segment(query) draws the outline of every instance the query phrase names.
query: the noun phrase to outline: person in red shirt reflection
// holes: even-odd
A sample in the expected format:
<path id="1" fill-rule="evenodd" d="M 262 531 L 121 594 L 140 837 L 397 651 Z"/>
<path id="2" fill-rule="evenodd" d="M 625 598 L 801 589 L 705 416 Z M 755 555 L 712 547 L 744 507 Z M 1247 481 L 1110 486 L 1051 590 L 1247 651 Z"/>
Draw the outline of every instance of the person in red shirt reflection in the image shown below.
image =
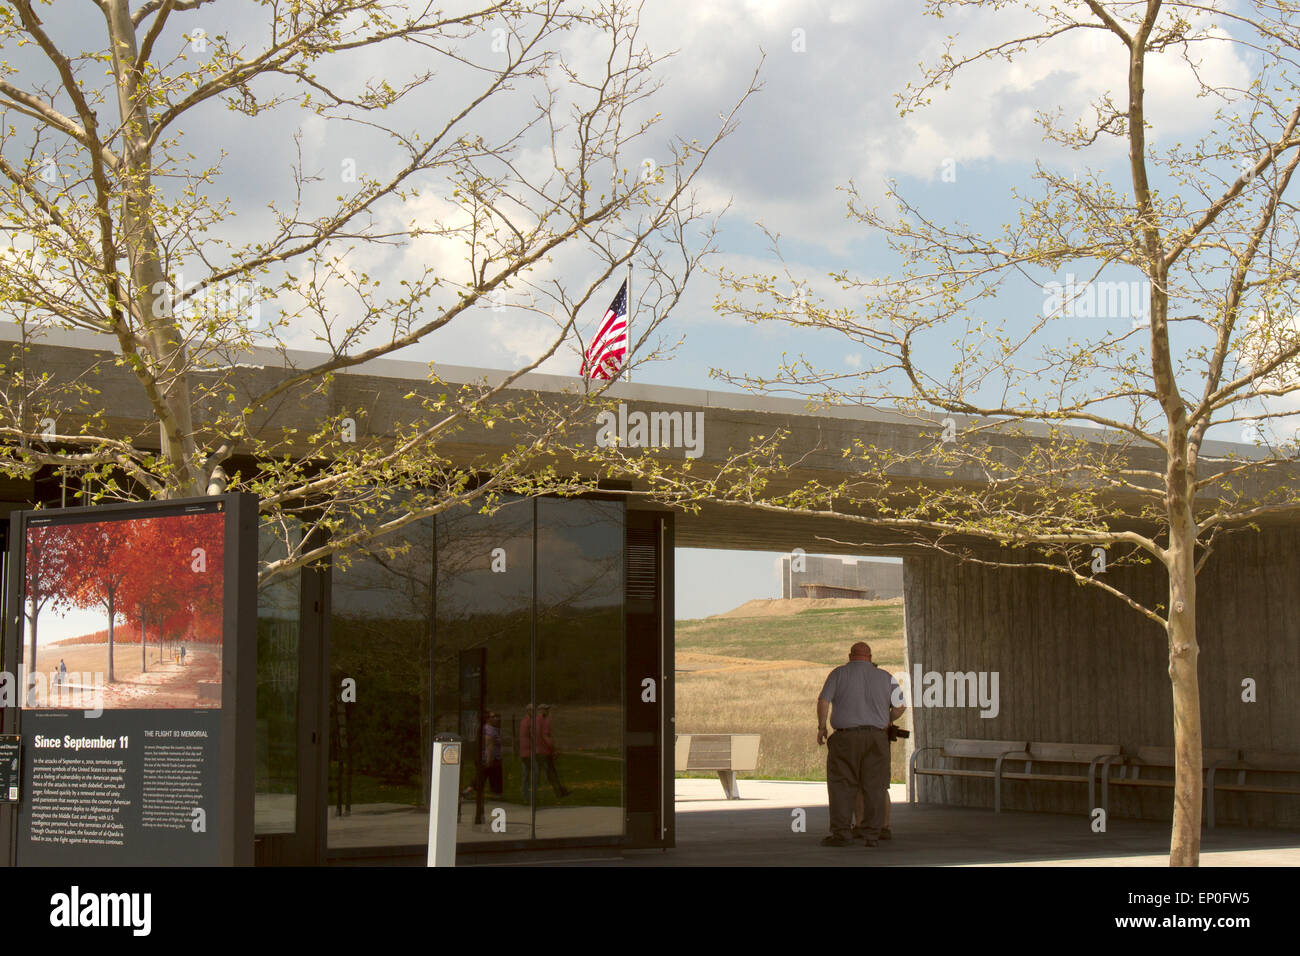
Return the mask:
<path id="1" fill-rule="evenodd" d="M 544 767 L 548 779 L 557 797 L 562 798 L 566 797 L 572 792 L 560 782 L 555 760 L 558 749 L 555 742 L 550 721 L 550 705 L 540 703 L 537 708 L 536 725 L 537 723 L 536 748 L 539 771 Z"/>

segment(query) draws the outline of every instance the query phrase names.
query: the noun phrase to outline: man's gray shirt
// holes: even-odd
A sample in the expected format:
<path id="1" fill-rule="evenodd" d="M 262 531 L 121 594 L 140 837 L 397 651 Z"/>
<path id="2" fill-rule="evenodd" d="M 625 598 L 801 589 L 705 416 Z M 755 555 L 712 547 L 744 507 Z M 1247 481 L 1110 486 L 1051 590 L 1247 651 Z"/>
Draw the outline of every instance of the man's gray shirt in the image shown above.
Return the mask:
<path id="1" fill-rule="evenodd" d="M 830 723 L 833 730 L 861 726 L 869 726 L 885 729 L 890 722 L 889 713 L 897 682 L 893 676 L 877 667 L 872 662 L 859 660 L 846 663 L 831 671 L 819 695 L 821 700 L 829 702 L 832 707 Z"/>

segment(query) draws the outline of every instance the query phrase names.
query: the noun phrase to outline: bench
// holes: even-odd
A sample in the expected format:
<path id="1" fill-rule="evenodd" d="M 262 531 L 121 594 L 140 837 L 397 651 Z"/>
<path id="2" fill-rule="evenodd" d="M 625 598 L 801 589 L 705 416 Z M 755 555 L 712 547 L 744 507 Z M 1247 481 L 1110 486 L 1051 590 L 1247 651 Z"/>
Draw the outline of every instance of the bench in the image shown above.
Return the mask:
<path id="1" fill-rule="evenodd" d="M 736 772 L 751 772 L 757 769 L 760 734 L 677 734 L 675 740 L 675 769 L 679 772 L 713 771 L 718 773 L 727 799 L 740 799 L 735 776 Z"/>
<path id="2" fill-rule="evenodd" d="M 1141 769 L 1146 768 L 1174 769 L 1175 765 L 1175 753 L 1172 747 L 1145 747 L 1139 747 L 1136 756 L 1121 755 L 1104 759 L 1102 763 L 1102 809 L 1109 815 L 1109 789 L 1112 785 L 1126 787 L 1172 789 L 1175 782 L 1173 778 L 1141 777 Z M 1217 770 L 1238 765 L 1241 755 L 1236 749 L 1219 748 L 1202 750 L 1203 787 L 1210 785 Z M 1112 767 L 1119 768 L 1119 775 L 1115 777 L 1110 776 Z M 1209 802 L 1212 808 L 1213 800 L 1212 795 Z"/>
<path id="3" fill-rule="evenodd" d="M 1003 781 L 1063 783 L 1087 783 L 1089 808 L 1096 807 L 1096 782 L 1099 766 L 1109 758 L 1117 757 L 1122 753 L 1120 744 L 1090 744 L 1047 742 L 991 741 L 947 739 L 942 747 L 930 747 L 918 749 L 912 756 L 909 780 L 909 802 L 915 802 L 915 782 L 917 774 L 990 779 L 994 781 L 994 811 L 1000 812 Z M 916 763 L 918 755 L 929 750 L 940 750 L 940 758 L 994 760 L 993 769 L 956 769 L 948 767 L 918 767 Z M 1033 767 L 1034 762 L 1087 766 L 1087 772 L 1035 772 Z M 1005 768 L 1006 761 L 1022 764 L 1020 771 L 1012 771 Z"/>
<path id="4" fill-rule="evenodd" d="M 1300 795 L 1300 778 L 1288 785 L 1246 780 L 1246 774 L 1300 775 L 1300 754 L 1262 751 L 1243 751 L 1237 763 L 1210 767 L 1207 772 L 1207 821 L 1209 829 L 1215 827 L 1215 790 L 1230 792 L 1284 795 Z M 1220 771 L 1236 773 L 1235 783 L 1226 779 L 1221 783 L 1216 781 L 1216 774 Z"/>
<path id="5" fill-rule="evenodd" d="M 1044 742 L 1030 742 L 1027 750 L 1028 758 L 1024 762 L 1023 770 L 1019 772 L 1003 772 L 994 785 L 1000 789 L 1002 780 L 1012 780 L 1030 782 L 1076 783 L 1088 783 L 1088 810 L 1096 807 L 1096 785 L 1099 765 L 1104 761 L 1121 755 L 1121 746 L 1117 744 L 1087 744 Z M 1079 767 L 1087 765 L 1086 776 L 1081 773 L 1049 773 L 1033 772 L 1032 766 L 1035 761 L 1042 763 L 1067 764 Z M 1000 806 L 1000 793 L 995 800 L 995 806 Z M 1008 759 L 1019 760 L 1017 756 Z"/>
<path id="6" fill-rule="evenodd" d="M 909 765 L 909 803 L 915 803 L 915 784 L 918 775 L 927 775 L 990 779 L 995 780 L 995 812 L 1000 812 L 1000 782 L 1004 760 L 1030 760 L 1027 741 L 990 741 L 959 739 L 946 739 L 941 747 L 934 746 L 917 749 L 912 755 Z M 939 751 L 940 760 L 982 760 L 993 761 L 992 769 L 957 769 L 945 766 L 939 767 L 918 767 L 917 761 L 920 755 L 928 751 Z"/>

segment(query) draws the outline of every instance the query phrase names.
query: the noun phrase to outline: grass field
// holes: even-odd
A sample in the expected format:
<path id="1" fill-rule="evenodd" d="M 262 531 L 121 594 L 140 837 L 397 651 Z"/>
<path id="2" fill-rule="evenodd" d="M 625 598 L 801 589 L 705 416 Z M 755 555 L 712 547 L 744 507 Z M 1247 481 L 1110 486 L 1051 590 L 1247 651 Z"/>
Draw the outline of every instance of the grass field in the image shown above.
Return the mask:
<path id="1" fill-rule="evenodd" d="M 676 622 L 676 730 L 681 733 L 761 733 L 758 778 L 825 780 L 825 749 L 816 745 L 816 698 L 830 669 L 846 661 L 850 644 L 861 639 L 872 645 L 874 663 L 896 674 L 903 669 L 903 608 L 899 603 L 855 608 L 812 609 L 784 615 L 775 614 L 759 617 L 717 617 Z M 904 746 L 892 746 L 892 780 L 903 780 Z M 900 726 L 910 727 L 908 714 L 903 716 Z"/>

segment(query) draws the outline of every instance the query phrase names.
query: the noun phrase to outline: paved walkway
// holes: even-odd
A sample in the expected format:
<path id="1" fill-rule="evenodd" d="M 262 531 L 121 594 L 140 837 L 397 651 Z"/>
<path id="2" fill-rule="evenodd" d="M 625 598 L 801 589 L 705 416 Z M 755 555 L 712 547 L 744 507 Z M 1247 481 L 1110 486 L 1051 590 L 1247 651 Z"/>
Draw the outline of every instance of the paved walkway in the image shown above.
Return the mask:
<path id="1" fill-rule="evenodd" d="M 893 840 L 880 842 L 877 847 L 822 848 L 818 843 L 829 829 L 825 784 L 787 781 L 739 780 L 740 801 L 727 801 L 717 780 L 677 779 L 677 848 L 669 851 L 628 851 L 612 865 L 691 866 L 1035 865 L 1040 866 L 1167 866 L 1170 825 L 1156 821 L 1114 820 L 1105 834 L 1093 834 L 1085 816 L 942 807 L 927 805 L 908 806 L 903 785 L 891 786 Z M 1300 831 L 1222 827 L 1203 831 L 1202 866 L 1300 866 Z M 796 808 L 805 811 L 806 832 L 792 831 Z"/>

